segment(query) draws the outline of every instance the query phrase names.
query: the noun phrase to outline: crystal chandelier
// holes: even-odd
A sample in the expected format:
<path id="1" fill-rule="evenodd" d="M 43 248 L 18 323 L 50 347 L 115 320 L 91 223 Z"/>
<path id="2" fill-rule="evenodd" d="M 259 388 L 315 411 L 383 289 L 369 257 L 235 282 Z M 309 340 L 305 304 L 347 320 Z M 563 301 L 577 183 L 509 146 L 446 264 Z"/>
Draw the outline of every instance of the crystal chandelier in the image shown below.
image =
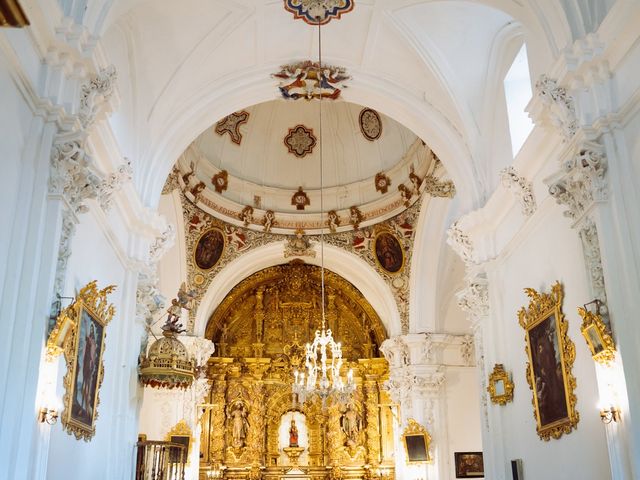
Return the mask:
<path id="1" fill-rule="evenodd" d="M 329 397 L 340 403 L 346 403 L 355 389 L 352 370 L 348 370 L 346 383 L 340 374 L 343 363 L 341 343 L 334 341 L 331 330 L 326 328 L 325 307 L 324 235 L 324 229 L 321 225 L 320 237 L 321 259 L 321 330 L 316 330 L 313 342 L 306 344 L 305 371 L 301 372 L 295 371 L 292 391 L 297 397 L 299 402 L 303 403 L 313 397 L 321 398 L 323 406 Z M 320 206 L 321 220 L 324 216 L 323 191 L 323 153 L 322 130 L 322 95 L 319 99 L 319 121 L 320 187 Z M 322 72 L 321 42 L 321 19 L 317 16 L 318 31 L 319 71 Z"/>

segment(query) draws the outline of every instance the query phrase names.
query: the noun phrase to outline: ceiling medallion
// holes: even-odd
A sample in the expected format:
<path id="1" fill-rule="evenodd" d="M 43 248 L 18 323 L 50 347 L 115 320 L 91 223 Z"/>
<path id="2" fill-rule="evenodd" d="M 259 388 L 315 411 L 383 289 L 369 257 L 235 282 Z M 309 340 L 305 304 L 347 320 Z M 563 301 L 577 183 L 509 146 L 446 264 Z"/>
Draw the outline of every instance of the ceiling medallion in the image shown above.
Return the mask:
<path id="1" fill-rule="evenodd" d="M 303 190 L 302 187 L 299 187 L 297 192 L 293 195 L 291 200 L 291 204 L 295 206 L 297 210 L 304 210 L 306 206 L 310 206 L 310 201 L 307 195 Z"/>
<path id="2" fill-rule="evenodd" d="M 287 147 L 289 152 L 301 158 L 312 152 L 312 151 L 316 144 L 316 138 L 313 133 L 313 130 L 307 128 L 303 125 L 297 125 L 289 130 L 284 139 L 284 143 Z"/>
<path id="3" fill-rule="evenodd" d="M 284 5 L 285 9 L 293 14 L 295 19 L 301 19 L 311 25 L 318 25 L 318 18 L 322 19 L 319 24 L 323 25 L 329 22 L 333 19 L 339 19 L 344 14 L 349 12 L 354 9 L 355 0 L 284 0 Z"/>
<path id="4" fill-rule="evenodd" d="M 212 183 L 214 187 L 216 192 L 220 194 L 228 188 L 228 173 L 225 169 L 215 174 L 212 178 Z"/>
<path id="5" fill-rule="evenodd" d="M 382 124 L 380 116 L 376 111 L 369 108 L 365 108 L 360 112 L 359 119 L 359 123 L 361 132 L 366 139 L 370 141 L 374 141 L 380 137 L 382 132 Z"/>
<path id="6" fill-rule="evenodd" d="M 388 188 L 391 184 L 390 178 L 383 172 L 378 172 L 375 177 L 375 187 L 377 191 L 383 194 L 387 194 Z"/>
<path id="7" fill-rule="evenodd" d="M 323 98 L 334 100 L 339 98 L 341 93 L 341 89 L 345 88 L 344 81 L 350 79 L 344 68 L 325 65 L 321 65 L 317 62 L 305 61 L 293 64 L 283 65 L 278 73 L 273 74 L 273 77 L 280 79 L 278 87 L 283 98 L 297 100 L 303 98 L 307 100 Z"/>
<path id="8" fill-rule="evenodd" d="M 226 133 L 229 133 L 232 142 L 238 145 L 241 145 L 242 135 L 240 132 L 240 125 L 247 122 L 249 117 L 249 112 L 243 110 L 243 111 L 233 113 L 225 117 L 216 124 L 215 129 L 216 133 L 222 136 Z"/>

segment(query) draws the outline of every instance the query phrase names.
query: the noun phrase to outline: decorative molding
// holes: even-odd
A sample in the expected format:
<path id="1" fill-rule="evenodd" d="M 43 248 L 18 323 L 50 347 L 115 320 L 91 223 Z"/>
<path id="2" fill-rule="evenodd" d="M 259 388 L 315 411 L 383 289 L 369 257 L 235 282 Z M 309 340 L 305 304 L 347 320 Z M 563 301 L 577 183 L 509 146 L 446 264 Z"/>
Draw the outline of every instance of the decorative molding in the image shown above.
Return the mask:
<path id="1" fill-rule="evenodd" d="M 105 212 L 110 211 L 113 194 L 121 189 L 123 185 L 131 181 L 133 177 L 133 171 L 131 163 L 128 159 L 125 159 L 125 163 L 119 166 L 117 170 L 109 175 L 106 179 L 102 181 L 98 187 L 97 197 L 102 208 Z"/>
<path id="2" fill-rule="evenodd" d="M 469 236 L 463 232 L 459 225 L 459 221 L 455 221 L 447 231 L 447 242 L 454 251 L 463 261 L 468 266 L 474 263 L 473 244 Z"/>
<path id="3" fill-rule="evenodd" d="M 241 145 L 242 135 L 240 131 L 240 125 L 246 123 L 250 116 L 249 112 L 243 110 L 239 112 L 235 112 L 225 117 L 216 123 L 214 130 L 218 135 L 222 136 L 226 133 L 228 133 L 231 140 L 234 144 Z"/>
<path id="4" fill-rule="evenodd" d="M 502 186 L 517 197 L 521 206 L 521 211 L 524 216 L 530 216 L 536 211 L 536 202 L 532 188 L 532 183 L 528 181 L 522 176 L 518 175 L 514 167 L 508 166 L 500 171 L 500 177 Z"/>
<path id="5" fill-rule="evenodd" d="M 362 135 L 369 141 L 374 141 L 381 137 L 382 131 L 382 122 L 379 114 L 375 110 L 368 108 L 361 109 L 359 116 L 359 124 Z"/>
<path id="6" fill-rule="evenodd" d="M 165 229 L 155 240 L 151 245 L 149 251 L 149 260 L 152 264 L 156 262 L 174 245 L 176 233 L 175 227 L 171 224 L 167 224 Z"/>
<path id="7" fill-rule="evenodd" d="M 473 317 L 484 317 L 488 316 L 489 310 L 488 285 L 485 279 L 475 278 L 462 290 L 457 293 L 458 305 L 462 310 L 468 313 Z"/>
<path id="8" fill-rule="evenodd" d="M 557 80 L 551 78 L 543 74 L 536 83 L 535 90 L 537 96 L 541 101 L 544 108 L 543 118 L 538 117 L 537 121 L 548 119 L 554 127 L 558 129 L 566 141 L 571 139 L 576 133 L 578 128 L 578 123 L 574 100 L 567 92 L 565 88 L 558 85 Z"/>
<path id="9" fill-rule="evenodd" d="M 607 301 L 606 289 L 597 229 L 596 225 L 591 219 L 587 217 L 580 227 L 579 234 L 581 239 L 586 269 L 590 282 L 592 294 L 597 299 L 606 307 Z"/>
<path id="10" fill-rule="evenodd" d="M 289 129 L 288 132 L 283 141 L 289 152 L 299 158 L 302 158 L 311 153 L 316 144 L 317 140 L 313 133 L 313 130 L 303 125 L 299 124 L 294 127 Z"/>
<path id="11" fill-rule="evenodd" d="M 568 208 L 563 215 L 578 221 L 594 202 L 606 201 L 608 197 L 608 190 L 606 178 L 607 162 L 601 146 L 595 143 L 586 143 L 580 149 L 576 156 L 564 162 L 560 171 L 545 181 L 549 184 L 549 193 L 555 198 L 557 203 Z"/>
<path id="12" fill-rule="evenodd" d="M 346 68 L 327 65 L 321 65 L 317 62 L 306 61 L 280 66 L 280 71 L 272 75 L 279 80 L 278 88 L 282 97 L 288 100 L 310 99 L 321 99 L 335 100 L 340 97 L 342 89 L 345 88 L 345 82 L 351 78 L 346 72 Z"/>
<path id="13" fill-rule="evenodd" d="M 296 20 L 300 19 L 310 25 L 318 25 L 318 19 L 320 19 L 320 24 L 323 25 L 334 19 L 336 20 L 340 19 L 342 15 L 352 11 L 356 0 L 284 0 L 284 6 L 285 10 L 293 14 Z"/>
<path id="14" fill-rule="evenodd" d="M 451 180 L 447 180 L 443 181 L 431 174 L 426 176 L 422 181 L 424 185 L 424 191 L 434 197 L 447 198 L 452 198 L 455 196 L 456 192 L 455 184 Z"/>
<path id="15" fill-rule="evenodd" d="M 104 104 L 108 102 L 113 93 L 117 77 L 117 73 L 114 65 L 111 65 L 101 70 L 86 84 L 82 85 L 81 90 L 79 117 L 82 128 L 86 129 L 95 123 L 96 119 Z"/>

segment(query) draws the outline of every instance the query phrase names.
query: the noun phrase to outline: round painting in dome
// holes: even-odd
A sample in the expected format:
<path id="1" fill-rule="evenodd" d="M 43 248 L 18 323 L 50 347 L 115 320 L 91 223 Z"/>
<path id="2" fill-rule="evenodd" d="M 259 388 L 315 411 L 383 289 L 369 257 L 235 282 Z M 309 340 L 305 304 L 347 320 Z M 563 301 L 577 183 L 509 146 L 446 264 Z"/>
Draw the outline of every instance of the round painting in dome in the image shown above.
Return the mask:
<path id="1" fill-rule="evenodd" d="M 360 113 L 359 118 L 360 128 L 363 135 L 367 140 L 373 141 L 379 138 L 382 132 L 382 123 L 379 114 L 375 111 L 369 108 L 365 108 Z"/>
<path id="2" fill-rule="evenodd" d="M 402 246 L 399 240 L 395 236 L 388 232 L 380 232 L 375 238 L 373 245 L 374 255 L 380 267 L 389 273 L 394 274 L 400 272 L 404 264 L 404 254 Z"/>
<path id="3" fill-rule="evenodd" d="M 221 230 L 214 228 L 203 233 L 197 241 L 193 256 L 194 262 L 199 269 L 204 270 L 210 270 L 217 264 L 221 257 L 225 246 L 225 239 Z"/>

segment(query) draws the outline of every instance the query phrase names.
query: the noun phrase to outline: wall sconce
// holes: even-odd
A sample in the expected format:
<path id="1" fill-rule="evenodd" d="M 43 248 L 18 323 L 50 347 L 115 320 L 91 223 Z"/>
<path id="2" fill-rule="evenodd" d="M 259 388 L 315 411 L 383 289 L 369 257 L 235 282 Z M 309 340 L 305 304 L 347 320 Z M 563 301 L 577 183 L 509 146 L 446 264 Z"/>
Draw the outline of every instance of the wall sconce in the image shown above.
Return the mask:
<path id="1" fill-rule="evenodd" d="M 38 419 L 40 423 L 46 423 L 50 425 L 54 425 L 57 421 L 58 417 L 58 413 L 55 409 L 51 409 L 43 407 L 39 410 Z"/>
<path id="2" fill-rule="evenodd" d="M 606 424 L 610 424 L 612 422 L 619 422 L 621 417 L 620 410 L 612 405 L 608 408 L 602 408 L 600 411 L 600 417 L 602 422 Z"/>

